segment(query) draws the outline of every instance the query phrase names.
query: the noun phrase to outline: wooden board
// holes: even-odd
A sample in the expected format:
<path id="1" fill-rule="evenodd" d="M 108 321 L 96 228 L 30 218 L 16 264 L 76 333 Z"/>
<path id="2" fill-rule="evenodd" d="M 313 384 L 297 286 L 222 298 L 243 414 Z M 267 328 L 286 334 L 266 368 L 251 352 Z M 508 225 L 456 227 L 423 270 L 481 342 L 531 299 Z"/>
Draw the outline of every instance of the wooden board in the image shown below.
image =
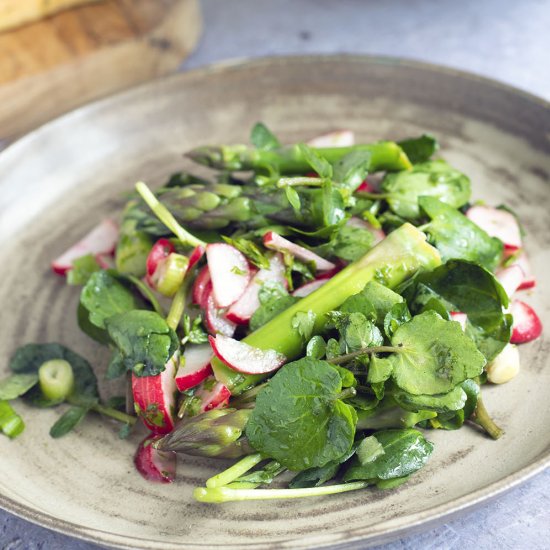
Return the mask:
<path id="1" fill-rule="evenodd" d="M 104 0 L 100 2 L 74 8 L 57 14 L 41 21 L 0 34 L 0 139 L 11 139 L 59 115 L 87 102 L 175 70 L 192 50 L 201 34 L 201 21 L 198 0 Z"/>

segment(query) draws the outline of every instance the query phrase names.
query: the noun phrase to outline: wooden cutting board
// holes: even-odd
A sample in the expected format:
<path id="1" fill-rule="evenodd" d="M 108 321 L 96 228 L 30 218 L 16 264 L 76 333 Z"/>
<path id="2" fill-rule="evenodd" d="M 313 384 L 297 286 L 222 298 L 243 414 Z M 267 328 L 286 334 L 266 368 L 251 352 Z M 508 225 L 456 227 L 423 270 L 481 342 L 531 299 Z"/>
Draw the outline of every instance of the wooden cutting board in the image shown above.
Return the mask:
<path id="1" fill-rule="evenodd" d="M 0 140 L 10 140 L 59 115 L 87 102 L 175 70 L 195 46 L 202 29 L 198 0 L 104 0 L 71 9 L 26 26 L 0 33 Z"/>

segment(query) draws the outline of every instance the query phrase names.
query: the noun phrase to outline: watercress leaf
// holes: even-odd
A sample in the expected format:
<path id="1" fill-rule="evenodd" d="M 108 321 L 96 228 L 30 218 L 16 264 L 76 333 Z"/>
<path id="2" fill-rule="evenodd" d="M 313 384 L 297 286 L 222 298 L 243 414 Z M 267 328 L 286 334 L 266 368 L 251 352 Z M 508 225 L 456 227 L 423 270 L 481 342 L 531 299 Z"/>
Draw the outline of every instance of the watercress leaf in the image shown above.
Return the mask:
<path id="1" fill-rule="evenodd" d="M 334 170 L 333 177 L 334 181 L 342 184 L 348 189 L 353 191 L 357 189 L 365 179 L 370 170 L 372 157 L 372 153 L 367 150 L 356 150 L 346 155 L 334 164 Z"/>
<path id="2" fill-rule="evenodd" d="M 356 451 L 356 455 L 359 463 L 364 466 L 372 462 L 385 453 L 384 448 L 374 435 L 364 438 L 359 444 Z"/>
<path id="3" fill-rule="evenodd" d="M 275 149 L 281 147 L 281 144 L 275 135 L 268 129 L 266 125 L 261 122 L 257 122 L 253 127 L 251 131 L 250 140 L 253 146 L 258 149 L 265 150 L 270 150 Z"/>
<path id="4" fill-rule="evenodd" d="M 413 395 L 407 392 L 398 390 L 392 392 L 392 395 L 396 402 L 404 409 L 416 412 L 423 410 L 434 411 L 440 413 L 445 413 L 454 412 L 463 409 L 467 400 L 467 395 L 461 385 L 458 385 L 448 393 L 437 395 Z"/>
<path id="5" fill-rule="evenodd" d="M 344 225 L 338 232 L 334 233 L 329 241 L 314 248 L 315 252 L 324 257 L 336 257 L 346 261 L 354 261 L 362 257 L 372 248 L 374 238 L 371 232 L 363 228 L 348 225 Z"/>
<path id="6" fill-rule="evenodd" d="M 411 316 L 407 304 L 404 302 L 394 304 L 384 318 L 384 331 L 387 337 L 391 339 L 395 331 L 403 324 L 411 320 Z"/>
<path id="7" fill-rule="evenodd" d="M 372 384 L 383 383 L 389 379 L 393 371 L 393 362 L 388 358 L 381 358 L 375 355 L 373 355 L 370 360 L 367 377 L 367 381 Z"/>
<path id="8" fill-rule="evenodd" d="M 43 363 L 52 359 L 62 359 L 69 362 L 73 370 L 75 384 L 73 392 L 76 395 L 98 396 L 97 381 L 94 373 L 88 361 L 78 354 L 66 347 L 56 343 L 47 343 L 45 344 L 27 344 L 17 349 L 11 358 L 9 363 L 9 367 L 12 372 L 31 374 L 37 375 L 40 367 Z M 42 395 L 38 386 L 34 386 L 24 396 L 34 402 Z"/>
<path id="9" fill-rule="evenodd" d="M 322 190 L 322 212 L 323 226 L 330 227 L 337 225 L 344 220 L 346 216 L 344 200 L 342 194 L 339 189 L 335 188 L 331 180 L 323 181 Z"/>
<path id="10" fill-rule="evenodd" d="M 126 364 L 125 363 L 123 357 L 119 351 L 115 349 L 113 352 L 112 356 L 106 371 L 106 379 L 109 380 L 115 379 L 121 376 L 127 372 Z"/>
<path id="11" fill-rule="evenodd" d="M 136 220 L 132 219 L 125 219 L 121 225 L 120 234 L 116 248 L 115 257 L 115 265 L 118 272 L 125 275 L 130 275 L 141 278 L 146 274 L 146 263 L 147 257 L 153 245 L 153 239 L 147 232 L 138 230 Z M 164 228 L 165 233 L 167 228 Z"/>
<path id="12" fill-rule="evenodd" d="M 411 476 L 405 476 L 403 477 L 390 479 L 388 480 L 378 480 L 375 484 L 378 489 L 383 490 L 388 490 L 396 488 L 407 482 Z"/>
<path id="13" fill-rule="evenodd" d="M 271 379 L 268 384 L 257 396 L 256 403 L 246 427 L 246 434 L 252 447 L 262 454 L 276 460 L 288 469 L 297 471 L 315 467 L 323 466 L 332 461 L 340 461 L 350 450 L 354 441 L 356 416 L 354 409 L 341 401 L 338 396 L 342 390 L 342 379 L 338 370 L 326 362 L 306 357 L 282 367 Z"/>
<path id="14" fill-rule="evenodd" d="M 179 347 L 179 341 L 175 332 L 171 329 L 163 318 L 155 312 L 144 310 L 133 310 L 128 312 L 115 315 L 105 321 L 108 332 L 119 352 L 122 360 L 127 370 L 132 370 L 138 376 L 150 376 L 158 374 L 165 369 L 165 365 Z"/>
<path id="15" fill-rule="evenodd" d="M 404 298 L 389 288 L 376 281 L 370 281 L 364 288 L 362 293 L 366 300 L 368 300 L 376 312 L 375 323 L 379 326 L 384 326 L 384 321 L 387 314 L 391 311 L 393 306 L 404 302 Z"/>
<path id="16" fill-rule="evenodd" d="M 320 178 L 329 179 L 333 177 L 333 169 L 330 163 L 313 149 L 305 144 L 302 143 L 297 145 L 299 151 L 303 157 L 310 166 L 314 172 L 318 174 Z"/>
<path id="17" fill-rule="evenodd" d="M 326 350 L 326 343 L 323 337 L 319 335 L 316 335 L 311 338 L 306 347 L 306 355 L 315 359 L 321 359 L 325 356 Z"/>
<path id="18" fill-rule="evenodd" d="M 301 202 L 300 197 L 297 191 L 291 186 L 287 186 L 285 189 L 285 194 L 288 201 L 291 206 L 295 212 L 299 215 L 301 212 Z"/>
<path id="19" fill-rule="evenodd" d="M 90 322 L 88 310 L 79 302 L 77 309 L 77 322 L 80 329 L 83 332 L 91 338 L 101 344 L 106 345 L 111 341 L 106 330 L 98 327 Z"/>
<path id="20" fill-rule="evenodd" d="M 369 299 L 364 291 L 363 291 L 347 298 L 339 308 L 339 311 L 343 313 L 350 313 L 357 312 L 362 314 L 370 321 L 376 322 L 377 318 L 377 311 L 373 304 Z"/>
<path id="21" fill-rule="evenodd" d="M 347 313 L 337 312 L 330 312 L 329 319 L 334 323 L 340 334 L 340 348 L 346 353 L 354 352 L 369 346 L 377 346 L 383 344 L 383 338 L 379 329 L 361 313 L 357 312 Z"/>
<path id="22" fill-rule="evenodd" d="M 67 274 L 67 283 L 70 285 L 82 285 L 86 284 L 92 274 L 93 273 L 101 269 L 96 259 L 92 254 L 88 254 L 76 259 L 72 263 L 73 268 L 69 270 Z"/>
<path id="23" fill-rule="evenodd" d="M 340 468 L 341 464 L 340 462 L 330 462 L 324 466 L 309 469 L 299 472 L 289 483 L 289 488 L 303 488 L 316 487 L 322 485 L 336 476 Z"/>
<path id="24" fill-rule="evenodd" d="M 81 292 L 80 303 L 88 312 L 90 323 L 102 329 L 105 329 L 105 321 L 114 315 L 129 311 L 138 307 L 138 303 L 132 292 L 114 277 L 105 271 L 101 270 L 92 274 Z"/>
<path id="25" fill-rule="evenodd" d="M 353 373 L 349 370 L 339 365 L 332 365 L 339 373 L 341 377 L 342 381 L 342 387 L 344 388 L 353 387 L 357 385 L 357 381 Z M 350 398 L 346 398 L 346 403 L 351 403 Z"/>
<path id="26" fill-rule="evenodd" d="M 184 333 L 188 342 L 195 344 L 202 344 L 208 342 L 208 334 L 203 325 L 202 318 L 199 314 L 192 322 L 189 331 Z"/>
<path id="27" fill-rule="evenodd" d="M 474 340 L 478 348 L 484 355 L 488 362 L 495 358 L 509 341 L 511 332 L 511 316 L 502 312 L 508 305 L 508 296 L 496 278 L 487 270 L 480 266 L 473 263 L 459 260 L 452 260 L 432 271 L 419 276 L 417 289 L 411 302 L 420 303 L 424 301 L 423 297 L 429 292 L 443 300 L 449 311 L 460 311 L 467 315 L 467 321 L 466 334 Z"/>
<path id="28" fill-rule="evenodd" d="M 260 286 L 259 295 L 260 307 L 254 313 L 251 318 L 249 324 L 251 330 L 255 330 L 266 323 L 296 302 L 298 298 L 289 295 L 283 285 L 277 282 L 267 281 Z"/>
<path id="29" fill-rule="evenodd" d="M 0 381 L 0 400 L 6 400 L 6 401 L 15 399 L 23 395 L 38 383 L 38 375 L 34 373 L 28 374 L 12 374 L 6 378 Z"/>
<path id="30" fill-rule="evenodd" d="M 449 392 L 458 384 L 469 378 L 480 375 L 486 363 L 484 356 L 478 351 L 474 343 L 462 330 L 459 324 L 443 320 L 434 311 L 427 311 L 417 316 L 397 329 L 391 340 L 392 346 L 403 348 L 397 353 L 393 353 L 389 357 L 393 364 L 393 379 L 400 388 L 414 395 L 435 395 Z"/>
<path id="31" fill-rule="evenodd" d="M 433 154 L 439 150 L 439 145 L 436 139 L 432 136 L 428 134 L 425 134 L 416 138 L 411 138 L 397 142 L 398 144 L 403 150 L 411 162 L 414 164 L 426 162 Z"/>
<path id="32" fill-rule="evenodd" d="M 331 338 L 327 341 L 326 350 L 326 359 L 332 359 L 342 354 L 342 349 L 341 351 L 340 343 L 335 338 Z"/>
<path id="33" fill-rule="evenodd" d="M 463 410 L 465 420 L 467 420 L 471 417 L 475 410 L 477 403 L 480 391 L 480 387 L 474 380 L 468 379 L 461 384 L 462 389 L 466 393 L 467 399 Z"/>
<path id="34" fill-rule="evenodd" d="M 398 430 L 386 430 L 375 433 L 375 437 L 382 447 L 384 453 L 373 460 L 364 464 L 360 463 L 358 457 L 354 457 L 350 466 L 344 474 L 344 481 L 361 480 L 386 480 L 404 477 L 410 475 L 423 467 L 429 458 L 433 450 L 433 444 L 425 439 L 419 431 L 412 429 L 400 429 Z"/>
<path id="35" fill-rule="evenodd" d="M 82 406 L 72 406 L 57 420 L 51 428 L 49 433 L 52 438 L 58 438 L 65 435 L 71 431 L 81 422 L 88 412 L 89 408 Z"/>
<path id="36" fill-rule="evenodd" d="M 387 174 L 382 183 L 382 189 L 387 195 L 387 201 L 392 211 L 399 216 L 408 219 L 420 219 L 419 197 L 434 197 L 454 208 L 459 208 L 468 202 L 471 192 L 470 180 L 462 173 L 454 169 L 442 160 L 433 161 L 417 164 L 410 170 Z"/>
<path id="37" fill-rule="evenodd" d="M 364 394 L 358 394 L 350 398 L 346 399 L 346 403 L 352 406 L 357 410 L 366 411 L 374 410 L 380 401 L 375 396 Z"/>
<path id="38" fill-rule="evenodd" d="M 261 269 L 269 269 L 270 264 L 267 255 L 258 247 L 254 241 L 243 237 L 235 237 L 231 238 L 226 236 L 222 236 L 225 242 L 233 246 L 247 257 L 252 264 Z"/>
<path id="39" fill-rule="evenodd" d="M 422 411 L 414 412 L 408 411 L 398 406 L 393 398 L 387 396 L 382 399 L 376 408 L 364 410 L 357 410 L 358 416 L 357 430 L 376 430 L 394 428 L 411 428 L 426 420 L 432 419 L 436 417 L 437 413 L 433 411 Z"/>
<path id="40" fill-rule="evenodd" d="M 316 314 L 312 311 L 303 312 L 299 311 L 301 312 L 296 312 L 292 319 L 291 324 L 292 328 L 295 329 L 302 338 L 304 342 L 308 341 L 311 338 L 316 318 Z"/>
<path id="41" fill-rule="evenodd" d="M 129 437 L 132 431 L 132 427 L 134 427 L 130 424 L 124 424 L 120 429 L 118 433 L 118 436 L 120 440 L 126 439 Z"/>
<path id="42" fill-rule="evenodd" d="M 441 255 L 443 263 L 451 259 L 462 259 L 478 263 L 490 270 L 494 269 L 499 263 L 503 249 L 503 243 L 498 239 L 490 236 L 482 229 L 457 210 L 434 197 L 423 196 L 419 198 L 419 204 L 423 211 L 429 216 L 431 220 L 426 229 L 433 240 Z"/>
<path id="43" fill-rule="evenodd" d="M 0 431 L 10 438 L 14 438 L 21 434 L 25 427 L 24 421 L 7 401 L 0 401 Z"/>

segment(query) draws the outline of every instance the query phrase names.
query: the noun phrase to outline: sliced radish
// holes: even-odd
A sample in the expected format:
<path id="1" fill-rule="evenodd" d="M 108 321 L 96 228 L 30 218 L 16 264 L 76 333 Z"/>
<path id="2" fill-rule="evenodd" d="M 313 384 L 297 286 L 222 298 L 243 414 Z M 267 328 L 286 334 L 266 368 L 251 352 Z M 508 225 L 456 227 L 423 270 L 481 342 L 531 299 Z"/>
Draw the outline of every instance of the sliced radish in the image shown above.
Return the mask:
<path id="1" fill-rule="evenodd" d="M 536 279 L 532 271 L 531 265 L 526 252 L 522 250 L 515 259 L 511 266 L 519 266 L 522 270 L 524 274 L 524 277 L 518 289 L 519 290 L 523 290 L 533 288 L 536 284 Z"/>
<path id="2" fill-rule="evenodd" d="M 347 147 L 355 144 L 355 135 L 353 131 L 349 130 L 338 130 L 317 136 L 308 141 L 307 144 L 311 147 L 317 148 L 338 147 Z"/>
<path id="3" fill-rule="evenodd" d="M 202 413 L 213 409 L 224 408 L 228 406 L 231 393 L 227 387 L 222 383 L 217 381 L 212 377 L 203 382 L 202 387 L 195 393 L 195 397 L 197 397 L 201 400 L 200 411 Z"/>
<path id="4" fill-rule="evenodd" d="M 136 468 L 143 477 L 149 481 L 163 483 L 170 483 L 174 481 L 176 473 L 177 457 L 175 452 L 165 451 L 160 451 L 154 448 L 153 444 L 159 437 L 150 435 L 141 442 L 135 454 L 134 461 Z"/>
<path id="5" fill-rule="evenodd" d="M 166 258 L 172 253 L 175 252 L 175 247 L 172 242 L 165 238 L 161 238 L 152 247 L 147 257 L 146 264 L 146 272 L 149 277 L 153 276 L 158 267 L 160 262 Z"/>
<path id="6" fill-rule="evenodd" d="M 497 271 L 495 275 L 509 297 L 511 297 L 520 287 L 525 278 L 525 275 L 520 265 L 514 264 Z"/>
<path id="7" fill-rule="evenodd" d="M 153 432 L 157 434 L 164 434 L 170 432 L 174 426 L 175 396 L 177 389 L 174 376 L 179 362 L 179 352 L 176 352 L 172 358 L 167 362 L 165 370 L 157 375 L 139 377 L 132 373 L 132 388 L 136 412 L 141 418 L 145 425 Z"/>
<path id="8" fill-rule="evenodd" d="M 356 190 L 361 192 L 361 191 L 369 193 L 374 193 L 378 192 L 378 189 L 371 183 L 367 180 L 364 180 L 361 184 Z"/>
<path id="9" fill-rule="evenodd" d="M 211 280 L 209 271 L 207 266 L 204 266 L 200 271 L 196 278 L 194 282 L 192 293 L 192 299 L 194 303 L 200 306 L 204 309 L 206 309 L 206 301 L 211 288 Z"/>
<path id="10" fill-rule="evenodd" d="M 373 236 L 373 245 L 377 244 L 385 238 L 386 236 L 383 230 L 373 227 L 370 223 L 366 221 L 356 217 L 352 217 L 347 221 L 346 225 L 363 229 L 370 232 Z"/>
<path id="11" fill-rule="evenodd" d="M 89 254 L 96 255 L 108 255 L 114 252 L 119 236 L 119 231 L 118 226 L 112 219 L 105 219 L 79 241 L 67 250 L 52 262 L 52 267 L 53 271 L 59 274 L 64 274 L 73 267 L 73 261 L 78 258 Z"/>
<path id="12" fill-rule="evenodd" d="M 206 252 L 206 248 L 202 245 L 198 245 L 198 246 L 194 248 L 190 256 L 189 257 L 189 262 L 188 269 L 190 270 L 194 265 L 198 263 L 205 253 Z"/>
<path id="13" fill-rule="evenodd" d="M 228 307 L 239 299 L 244 292 L 250 280 L 250 270 L 248 262 L 246 258 L 241 252 L 231 245 L 224 243 L 207 244 L 206 251 L 207 261 L 213 288 L 213 295 L 217 306 L 221 308 Z"/>
<path id="14" fill-rule="evenodd" d="M 191 344 L 186 346 L 182 360 L 176 374 L 175 381 L 178 390 L 182 392 L 196 386 L 212 374 L 212 369 L 210 364 L 213 354 L 211 347 L 207 344 L 201 345 L 193 345 Z"/>
<path id="15" fill-rule="evenodd" d="M 215 337 L 209 336 L 210 343 L 215 354 L 220 360 L 235 371 L 247 374 L 264 374 L 276 370 L 284 364 L 287 359 L 284 355 L 273 350 L 263 350 L 251 346 L 243 342 L 219 334 Z"/>
<path id="16" fill-rule="evenodd" d="M 205 302 L 205 312 L 207 328 L 213 334 L 222 334 L 230 337 L 234 335 L 237 325 L 226 318 L 223 311 L 216 307 L 216 304 L 213 296 L 212 287 L 210 286 L 207 292 Z"/>
<path id="17" fill-rule="evenodd" d="M 309 250 L 286 239 L 275 232 L 269 231 L 263 237 L 263 245 L 267 248 L 281 252 L 286 252 L 303 261 L 315 263 L 316 270 L 323 271 L 333 270 L 336 267 L 334 263 L 328 261 Z"/>
<path id="18" fill-rule="evenodd" d="M 327 282 L 328 282 L 329 278 L 318 278 L 303 285 L 297 288 L 292 294 L 293 296 L 301 298 L 305 297 L 312 293 L 322 286 Z"/>
<path id="19" fill-rule="evenodd" d="M 507 344 L 496 358 L 486 366 L 487 380 L 490 382 L 496 384 L 500 384 L 508 382 L 518 374 L 520 369 L 520 357 L 518 347 L 512 344 Z"/>
<path id="20" fill-rule="evenodd" d="M 514 344 L 519 344 L 531 341 L 539 337 L 542 332 L 542 324 L 539 318 L 533 309 L 529 305 L 522 301 L 518 300 L 514 300 L 511 305 L 510 309 L 513 319 L 512 333 L 510 342 Z"/>
<path id="21" fill-rule="evenodd" d="M 287 282 L 285 276 L 285 267 L 283 259 L 280 254 L 275 254 L 270 260 L 270 265 L 269 269 L 261 268 L 253 277 L 241 298 L 230 307 L 225 317 L 236 324 L 247 324 L 255 311 L 260 307 L 259 296 L 261 285 L 267 281 L 277 282 L 286 287 Z"/>
<path id="22" fill-rule="evenodd" d="M 504 244 L 507 249 L 516 250 L 522 247 L 522 243 L 520 229 L 515 216 L 508 211 L 487 206 L 477 205 L 468 209 L 466 216 L 473 222 L 485 231 L 491 236 L 500 239 Z"/>
<path id="23" fill-rule="evenodd" d="M 454 321 L 458 322 L 461 326 L 462 330 L 465 331 L 466 329 L 467 318 L 467 314 L 461 312 L 457 312 L 453 311 L 454 312 L 450 312 L 450 317 L 452 321 Z"/>

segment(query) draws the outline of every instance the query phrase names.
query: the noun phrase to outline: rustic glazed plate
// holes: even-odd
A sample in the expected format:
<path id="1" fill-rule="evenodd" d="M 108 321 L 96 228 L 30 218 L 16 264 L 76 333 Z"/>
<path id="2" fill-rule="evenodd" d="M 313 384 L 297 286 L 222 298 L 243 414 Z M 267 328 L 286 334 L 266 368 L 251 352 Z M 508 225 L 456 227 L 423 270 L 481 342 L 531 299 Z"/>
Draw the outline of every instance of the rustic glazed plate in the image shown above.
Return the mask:
<path id="1" fill-rule="evenodd" d="M 526 242 L 540 283 L 530 297 L 546 326 L 550 328 L 550 287 L 545 276 L 550 260 L 549 176 L 550 172 L 550 106 L 543 101 L 497 83 L 445 69 L 406 61 L 361 57 L 297 57 L 223 65 L 174 76 L 80 109 L 33 132 L 0 154 L 0 244 L 2 329 L 0 333 L 1 368 L 5 373 L 7 360 L 16 347 L 28 341 L 58 341 L 78 350 L 100 367 L 108 356 L 77 330 L 75 319 L 78 290 L 66 288 L 62 279 L 50 273 L 49 261 L 107 215 L 115 213 L 123 203 L 122 194 L 140 178 L 155 186 L 184 164 L 180 153 L 199 144 L 246 142 L 250 125 L 261 119 L 286 141 L 298 141 L 335 128 L 351 128 L 360 140 L 395 139 L 430 131 L 442 141 L 442 155 L 472 178 L 475 196 L 496 204 L 506 202 L 520 213 L 529 235 Z M 55 441 L 47 433 L 60 411 L 40 411 L 17 404 L 28 425 L 24 434 L 14 442 L 0 437 L 0 506 L 16 514 L 61 532 L 115 547 L 152 549 L 356 547 L 377 543 L 478 504 L 529 477 L 550 463 L 550 389 L 549 333 L 522 349 L 522 373 L 509 384 L 485 390 L 487 405 L 507 434 L 495 443 L 469 427 L 456 432 L 429 432 L 436 449 L 427 467 L 399 489 L 386 492 L 370 490 L 303 501 L 234 503 L 219 506 L 199 504 L 191 499 L 191 489 L 221 467 L 218 462 L 192 459 L 180 459 L 177 483 L 163 487 L 145 482 L 133 469 L 132 458 L 139 435 L 128 441 L 118 440 L 115 426 L 98 418 L 87 419 L 74 433 Z"/>

